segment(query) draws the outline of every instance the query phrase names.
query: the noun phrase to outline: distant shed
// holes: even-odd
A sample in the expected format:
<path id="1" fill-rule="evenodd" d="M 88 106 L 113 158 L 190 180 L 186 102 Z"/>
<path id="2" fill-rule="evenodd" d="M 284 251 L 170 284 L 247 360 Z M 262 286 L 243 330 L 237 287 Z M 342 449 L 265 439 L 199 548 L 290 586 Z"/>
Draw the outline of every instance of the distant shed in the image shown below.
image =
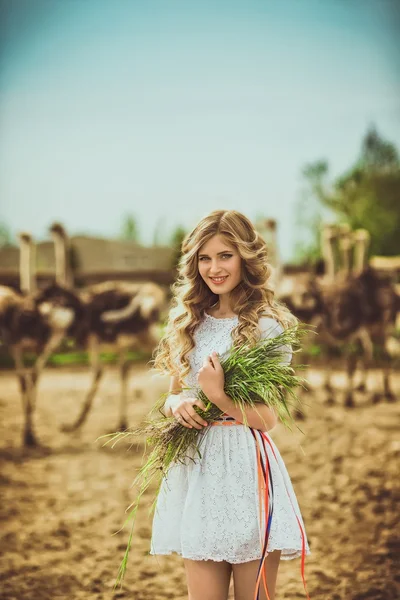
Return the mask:
<path id="1" fill-rule="evenodd" d="M 70 238 L 70 265 L 73 272 L 75 284 L 79 287 L 112 279 L 136 281 L 141 280 L 152 281 L 166 285 L 171 284 L 174 278 L 173 260 L 175 255 L 174 249 L 169 247 L 144 247 L 134 242 L 84 236 L 75 236 Z M 52 241 L 46 241 L 36 244 L 36 261 L 37 279 L 39 288 L 55 279 L 55 256 L 54 245 Z M 19 284 L 19 248 L 14 246 L 7 246 L 0 249 L 0 284 L 12 286 L 17 288 Z"/>

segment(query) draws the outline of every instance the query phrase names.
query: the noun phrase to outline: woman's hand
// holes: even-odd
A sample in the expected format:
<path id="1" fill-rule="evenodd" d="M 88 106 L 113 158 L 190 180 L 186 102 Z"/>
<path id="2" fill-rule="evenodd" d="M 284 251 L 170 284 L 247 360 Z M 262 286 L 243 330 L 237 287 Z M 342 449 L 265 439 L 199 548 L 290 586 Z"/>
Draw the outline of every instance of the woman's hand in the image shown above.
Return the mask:
<path id="1" fill-rule="evenodd" d="M 172 414 L 180 424 L 188 428 L 195 428 L 201 430 L 203 427 L 209 424 L 195 411 L 194 406 L 198 406 L 205 411 L 206 407 L 202 401 L 196 398 L 181 398 L 178 395 L 177 401 L 170 405 Z"/>
<path id="2" fill-rule="evenodd" d="M 209 400 L 214 403 L 224 394 L 224 373 L 216 352 L 213 352 L 211 355 L 207 356 L 197 375 L 197 380 L 202 390 Z"/>

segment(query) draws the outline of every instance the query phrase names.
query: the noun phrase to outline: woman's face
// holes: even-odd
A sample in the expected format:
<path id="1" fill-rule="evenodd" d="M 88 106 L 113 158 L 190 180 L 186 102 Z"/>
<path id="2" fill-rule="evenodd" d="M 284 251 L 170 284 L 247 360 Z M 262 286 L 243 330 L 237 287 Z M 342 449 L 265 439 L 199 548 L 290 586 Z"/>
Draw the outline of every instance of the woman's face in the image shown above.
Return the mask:
<path id="1" fill-rule="evenodd" d="M 198 253 L 198 267 L 200 275 L 212 292 L 219 295 L 228 293 L 234 289 L 240 282 L 242 277 L 241 268 L 241 258 L 237 250 L 227 243 L 221 235 L 218 234 L 209 239 L 200 249 Z"/>

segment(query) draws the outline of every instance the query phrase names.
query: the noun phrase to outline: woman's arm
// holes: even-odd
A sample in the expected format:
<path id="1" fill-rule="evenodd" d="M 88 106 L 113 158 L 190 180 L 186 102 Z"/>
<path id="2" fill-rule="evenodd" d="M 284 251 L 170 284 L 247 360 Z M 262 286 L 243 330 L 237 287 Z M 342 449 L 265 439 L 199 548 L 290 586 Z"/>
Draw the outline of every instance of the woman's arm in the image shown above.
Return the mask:
<path id="1" fill-rule="evenodd" d="M 200 429 L 208 425 L 208 422 L 206 421 L 195 411 L 194 406 L 199 406 L 203 411 L 207 410 L 205 404 L 199 399 L 195 397 L 181 397 L 182 384 L 178 376 L 172 376 L 170 384 L 169 395 L 163 407 L 164 412 L 162 411 L 165 417 L 183 418 L 180 424 L 186 427 Z"/>
<path id="2" fill-rule="evenodd" d="M 273 410 L 262 403 L 257 403 L 257 407 L 245 407 L 243 411 L 246 415 L 248 425 L 253 428 L 263 431 L 267 431 L 276 426 L 278 420 Z M 223 392 L 222 392 L 220 396 L 212 398 L 212 402 L 229 415 L 233 417 L 240 422 L 244 422 L 242 410 L 234 404 L 230 397 Z"/>
<path id="3" fill-rule="evenodd" d="M 204 392 L 210 400 L 226 413 L 241 422 L 244 422 L 243 413 L 245 413 L 248 425 L 253 428 L 263 431 L 268 431 L 277 425 L 278 418 L 274 410 L 270 408 L 263 403 L 256 403 L 256 407 L 249 407 L 239 408 L 223 390 L 223 380 L 222 369 L 216 356 L 210 356 L 205 362 L 200 372 L 204 370 L 204 375 L 197 376 Z M 283 330 L 282 326 L 274 319 L 269 317 L 261 317 L 259 320 L 260 335 L 261 339 L 277 337 Z M 282 364 L 288 365 L 291 361 L 292 353 L 290 346 L 282 346 Z M 209 361 L 215 369 L 210 371 Z M 210 382 L 212 377 L 215 383 Z"/>
<path id="4" fill-rule="evenodd" d="M 170 394 L 167 399 L 165 403 L 163 408 L 165 417 L 172 417 L 172 409 L 171 405 L 177 399 L 173 396 L 179 395 L 182 390 L 182 385 L 178 376 L 174 374 L 171 378 L 169 392 Z"/>

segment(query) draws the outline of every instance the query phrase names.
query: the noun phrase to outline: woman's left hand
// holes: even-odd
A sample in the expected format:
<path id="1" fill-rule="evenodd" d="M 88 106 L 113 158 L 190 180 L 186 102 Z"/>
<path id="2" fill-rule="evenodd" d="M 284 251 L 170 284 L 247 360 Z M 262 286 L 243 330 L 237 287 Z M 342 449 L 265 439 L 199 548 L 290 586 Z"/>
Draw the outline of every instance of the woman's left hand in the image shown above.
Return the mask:
<path id="1" fill-rule="evenodd" d="M 209 400 L 214 403 L 224 392 L 224 373 L 217 354 L 218 353 L 214 352 L 212 354 L 206 357 L 204 362 L 197 375 L 197 380 L 202 390 Z"/>

